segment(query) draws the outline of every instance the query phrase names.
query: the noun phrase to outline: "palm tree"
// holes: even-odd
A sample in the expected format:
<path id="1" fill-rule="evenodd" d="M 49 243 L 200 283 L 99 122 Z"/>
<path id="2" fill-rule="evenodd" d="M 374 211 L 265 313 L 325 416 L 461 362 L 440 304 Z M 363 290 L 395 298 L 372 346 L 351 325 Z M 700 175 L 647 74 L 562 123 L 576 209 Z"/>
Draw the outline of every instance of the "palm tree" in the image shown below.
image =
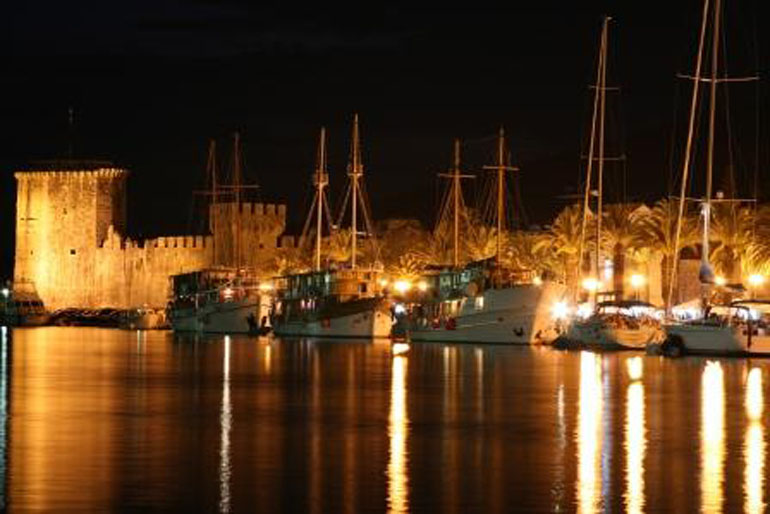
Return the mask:
<path id="1" fill-rule="evenodd" d="M 709 258 L 731 283 L 737 283 L 741 281 L 741 271 L 747 262 L 750 252 L 756 249 L 755 245 L 755 219 L 751 208 L 738 206 L 734 202 L 715 204 L 713 210 L 713 219 L 711 227 L 711 235 L 717 243 L 712 248 Z"/>
<path id="2" fill-rule="evenodd" d="M 583 215 L 582 208 L 579 204 L 574 204 L 564 208 L 559 214 L 547 232 L 539 237 L 533 246 L 534 251 L 552 255 L 552 271 L 563 277 L 570 291 L 576 292 L 578 275 L 581 231 Z"/>
<path id="3" fill-rule="evenodd" d="M 493 227 L 481 224 L 476 224 L 468 234 L 465 240 L 465 245 L 470 259 L 475 261 L 487 259 L 492 257 L 496 254 L 497 242 L 497 230 Z"/>
<path id="4" fill-rule="evenodd" d="M 602 218 L 602 245 L 607 253 L 612 255 L 613 269 L 613 288 L 618 299 L 622 299 L 624 286 L 625 264 L 626 253 L 635 241 L 640 219 L 643 215 L 638 206 L 630 204 L 612 204 L 605 207 Z"/>
<path id="5" fill-rule="evenodd" d="M 671 268 L 674 263 L 675 253 L 679 254 L 683 249 L 696 246 L 698 239 L 697 218 L 690 213 L 685 212 L 682 224 L 678 249 L 675 248 L 678 210 L 678 201 L 669 199 L 662 199 L 657 202 L 647 215 L 639 218 L 634 240 L 631 245 L 635 250 L 648 249 L 659 253 L 663 256 L 662 267 L 662 288 L 665 299 L 667 297 L 670 285 Z"/>
<path id="6" fill-rule="evenodd" d="M 545 233 L 539 233 L 520 231 L 514 231 L 507 236 L 505 258 L 509 265 L 519 269 L 530 270 L 540 273 L 548 268 L 548 263 L 549 252 L 545 249 L 546 245 L 540 245 L 539 241 L 543 239 Z"/>
<path id="7" fill-rule="evenodd" d="M 742 261 L 742 270 L 744 275 L 759 274 L 766 275 L 770 274 L 770 205 L 763 205 L 753 211 L 752 225 L 752 237 L 746 249 Z"/>

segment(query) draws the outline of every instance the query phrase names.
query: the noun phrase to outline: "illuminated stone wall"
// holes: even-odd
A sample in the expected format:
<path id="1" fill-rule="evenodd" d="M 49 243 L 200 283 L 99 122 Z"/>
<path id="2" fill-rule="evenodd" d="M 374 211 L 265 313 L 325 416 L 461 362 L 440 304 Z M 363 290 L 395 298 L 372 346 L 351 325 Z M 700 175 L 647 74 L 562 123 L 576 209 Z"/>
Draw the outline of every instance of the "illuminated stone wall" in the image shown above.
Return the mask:
<path id="1" fill-rule="evenodd" d="M 49 309 L 72 307 L 90 308 L 109 307 L 124 308 L 145 305 L 161 307 L 167 303 L 170 292 L 169 275 L 190 271 L 213 265 L 235 265 L 234 242 L 235 228 L 240 226 L 241 265 L 254 265 L 274 250 L 285 225 L 285 205 L 243 204 L 240 222 L 234 222 L 232 205 L 222 204 L 211 208 L 219 213 L 211 218 L 217 220 L 213 236 L 175 236 L 136 241 L 126 238 L 125 185 L 128 171 L 115 168 L 93 168 L 74 171 L 28 171 L 16 173 L 17 185 L 16 252 L 14 282 L 32 284 Z"/>

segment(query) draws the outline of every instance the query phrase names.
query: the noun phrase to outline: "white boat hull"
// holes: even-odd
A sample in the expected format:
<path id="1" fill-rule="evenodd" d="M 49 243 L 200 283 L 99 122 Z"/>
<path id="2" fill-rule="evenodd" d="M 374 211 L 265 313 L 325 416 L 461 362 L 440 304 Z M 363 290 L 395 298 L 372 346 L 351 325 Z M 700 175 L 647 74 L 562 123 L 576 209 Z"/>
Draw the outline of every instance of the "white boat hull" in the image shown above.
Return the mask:
<path id="1" fill-rule="evenodd" d="M 598 348 L 617 349 L 646 350 L 647 345 L 662 342 L 665 334 L 659 327 L 642 325 L 638 328 L 620 328 L 608 326 L 600 321 L 591 320 L 573 322 L 566 334 L 566 338 L 569 342 L 587 346 L 593 346 Z"/>
<path id="2" fill-rule="evenodd" d="M 182 309 L 173 311 L 170 317 L 173 330 L 180 332 L 223 333 L 249 333 L 251 326 L 249 322 L 250 317 L 258 321 L 258 316 L 260 304 L 258 299 L 250 298 L 242 301 L 226 302 L 206 305 L 198 308 Z"/>
<path id="3" fill-rule="evenodd" d="M 541 344 L 549 342 L 558 336 L 558 326 L 552 315 L 553 306 L 566 296 L 566 288 L 558 283 L 546 282 L 541 285 L 522 285 L 501 289 L 490 289 L 483 292 L 481 302 L 477 302 L 476 297 L 468 297 L 461 311 L 451 324 L 444 322 L 435 327 L 424 322 L 411 325 L 408 335 L 412 341 L 460 342 L 514 344 Z"/>
<path id="4" fill-rule="evenodd" d="M 275 335 L 286 336 L 338 337 L 343 338 L 389 338 L 392 327 L 392 319 L 389 313 L 381 309 L 372 309 L 358 313 L 326 319 L 302 321 L 298 320 L 284 323 L 276 323 L 274 329 Z"/>
<path id="5" fill-rule="evenodd" d="M 770 355 L 770 334 L 765 333 L 764 329 L 755 331 L 750 337 L 745 327 L 741 327 L 703 323 L 695 323 L 691 324 L 673 324 L 665 327 L 668 341 L 680 341 L 686 353 L 709 355 Z"/>

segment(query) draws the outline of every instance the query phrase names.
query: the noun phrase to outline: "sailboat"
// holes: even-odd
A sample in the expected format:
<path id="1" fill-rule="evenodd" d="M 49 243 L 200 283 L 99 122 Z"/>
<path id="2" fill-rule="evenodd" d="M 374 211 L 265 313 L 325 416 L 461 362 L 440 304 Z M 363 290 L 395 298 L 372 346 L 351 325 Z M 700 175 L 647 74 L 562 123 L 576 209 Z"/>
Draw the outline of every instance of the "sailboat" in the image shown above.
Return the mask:
<path id="1" fill-rule="evenodd" d="M 236 131 L 233 146 L 233 185 L 221 186 L 217 183 L 216 160 L 216 146 L 212 140 L 209 148 L 208 171 L 211 177 L 211 193 L 210 223 L 213 236 L 213 266 L 171 276 L 172 296 L 167 308 L 168 319 L 174 331 L 183 332 L 226 333 L 265 333 L 269 330 L 270 284 L 261 282 L 255 270 L 241 266 L 242 249 L 240 220 L 241 216 L 241 194 L 243 189 L 255 187 L 241 185 L 240 136 Z M 233 255 L 221 256 L 222 250 L 217 243 L 220 227 L 218 221 L 219 212 L 221 206 L 227 206 L 227 228 L 234 227 L 235 233 L 228 238 Z M 221 195 L 233 196 L 234 202 L 220 204 Z M 231 265 L 221 265 L 222 260 Z"/>
<path id="2" fill-rule="evenodd" d="M 375 244 L 371 239 L 373 230 L 363 187 L 363 167 L 360 148 L 358 116 L 354 115 L 350 161 L 348 171 L 349 182 L 346 197 L 351 207 L 351 254 L 350 263 L 323 266 L 322 261 L 322 240 L 325 214 L 329 231 L 333 230 L 330 220 L 326 189 L 329 179 L 326 163 L 325 129 L 321 130 L 317 163 L 313 179 L 315 194 L 301 240 L 306 241 L 311 220 L 315 218 L 314 266 L 312 271 L 284 276 L 278 280 L 277 295 L 272 318 L 275 334 L 283 336 L 348 337 L 361 338 L 382 338 L 391 336 L 392 320 L 389 301 L 384 292 L 381 266 L 359 266 L 358 261 L 359 215 L 363 214 L 364 228 L 363 235 L 370 235 L 370 244 Z M 344 201 L 340 214 L 340 225 L 347 206 Z"/>
<path id="3" fill-rule="evenodd" d="M 432 281 L 431 288 L 435 294 L 434 299 L 413 307 L 405 337 L 413 341 L 425 341 L 528 344 L 546 343 L 558 336 L 557 323 L 552 314 L 553 308 L 565 300 L 566 287 L 550 280 L 542 280 L 529 270 L 507 269 L 501 261 L 505 213 L 505 173 L 518 169 L 507 165 L 505 155 L 505 133 L 501 127 L 498 137 L 497 164 L 485 168 L 496 173 L 495 205 L 496 251 L 494 258 L 462 265 L 459 261 L 460 226 L 462 199 L 460 180 L 467 177 L 460 170 L 459 144 L 455 142 L 454 165 L 450 173 L 444 176 L 452 180 L 447 202 L 452 202 L 453 218 L 453 266 L 427 279 Z"/>
<path id="4" fill-rule="evenodd" d="M 725 78 L 719 75 L 720 28 L 722 9 L 721 0 L 704 0 L 702 20 L 694 76 L 690 77 L 694 83 L 683 167 L 674 255 L 678 255 L 687 182 L 693 146 L 695 124 L 701 82 L 709 84 L 709 105 L 706 174 L 706 190 L 701 212 L 703 217 L 701 260 L 699 275 L 703 308 L 703 317 L 686 323 L 673 323 L 665 325 L 666 339 L 660 347 L 664 354 L 675 356 L 685 353 L 736 355 L 770 355 L 770 301 L 757 300 L 732 302 L 723 314 L 718 314 L 708 300 L 716 279 L 709 260 L 709 243 L 712 205 L 714 201 L 712 189 L 713 178 L 715 131 L 716 89 L 719 82 L 755 80 L 757 77 L 735 78 Z M 708 77 L 702 74 L 707 28 L 711 25 L 711 63 Z M 677 268 L 673 265 L 667 303 L 671 305 Z"/>
<path id="5" fill-rule="evenodd" d="M 601 232 L 603 193 L 603 175 L 605 159 L 605 137 L 606 85 L 609 17 L 604 17 L 601 32 L 587 167 L 579 256 L 579 261 L 582 265 L 585 243 L 585 238 L 592 182 L 592 173 L 594 160 L 597 164 L 597 195 L 595 249 L 595 269 L 598 276 L 588 279 L 591 286 L 594 304 L 594 312 L 585 318 L 575 315 L 564 337 L 560 339 L 559 344 L 568 347 L 594 347 L 600 349 L 629 349 L 644 350 L 648 344 L 662 341 L 663 333 L 660 324 L 654 316 L 654 307 L 648 303 L 637 301 L 625 301 L 617 298 L 611 301 L 599 302 L 599 272 L 602 263 L 601 242 Z"/>

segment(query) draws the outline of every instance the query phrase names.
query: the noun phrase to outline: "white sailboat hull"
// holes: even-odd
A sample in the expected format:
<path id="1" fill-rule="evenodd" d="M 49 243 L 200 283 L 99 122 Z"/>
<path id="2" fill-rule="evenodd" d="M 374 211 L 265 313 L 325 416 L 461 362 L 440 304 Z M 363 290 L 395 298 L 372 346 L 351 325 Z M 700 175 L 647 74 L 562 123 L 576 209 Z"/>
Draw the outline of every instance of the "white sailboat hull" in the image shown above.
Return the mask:
<path id="1" fill-rule="evenodd" d="M 620 349 L 645 350 L 648 344 L 663 342 L 664 333 L 659 327 L 642 325 L 638 328 L 620 328 L 609 326 L 597 320 L 588 320 L 584 321 L 576 321 L 572 323 L 566 335 L 566 339 L 572 343 L 606 349 Z"/>
<path id="2" fill-rule="evenodd" d="M 302 321 L 298 320 L 282 323 L 276 323 L 274 329 L 276 335 L 287 336 L 338 337 L 343 338 L 389 338 L 392 327 L 392 320 L 390 314 L 380 309 L 371 309 L 362 312 L 325 319 Z"/>
<path id="3" fill-rule="evenodd" d="M 698 324 L 679 324 L 669 325 L 665 327 L 668 342 L 680 341 L 686 353 L 709 355 L 770 355 L 770 334 L 766 333 L 764 329 L 757 330 L 749 337 L 746 327 L 727 326 L 712 324 L 702 323 Z"/>
<path id="4" fill-rule="evenodd" d="M 481 295 L 482 301 L 477 301 L 475 297 L 468 297 L 459 315 L 450 323 L 445 322 L 436 327 L 419 322 L 410 328 L 408 335 L 412 341 L 458 342 L 513 344 L 541 344 L 549 342 L 558 336 L 557 325 L 552 315 L 553 306 L 566 296 L 566 288 L 560 284 L 546 282 L 541 285 L 526 284 L 500 289 L 488 289 Z"/>

